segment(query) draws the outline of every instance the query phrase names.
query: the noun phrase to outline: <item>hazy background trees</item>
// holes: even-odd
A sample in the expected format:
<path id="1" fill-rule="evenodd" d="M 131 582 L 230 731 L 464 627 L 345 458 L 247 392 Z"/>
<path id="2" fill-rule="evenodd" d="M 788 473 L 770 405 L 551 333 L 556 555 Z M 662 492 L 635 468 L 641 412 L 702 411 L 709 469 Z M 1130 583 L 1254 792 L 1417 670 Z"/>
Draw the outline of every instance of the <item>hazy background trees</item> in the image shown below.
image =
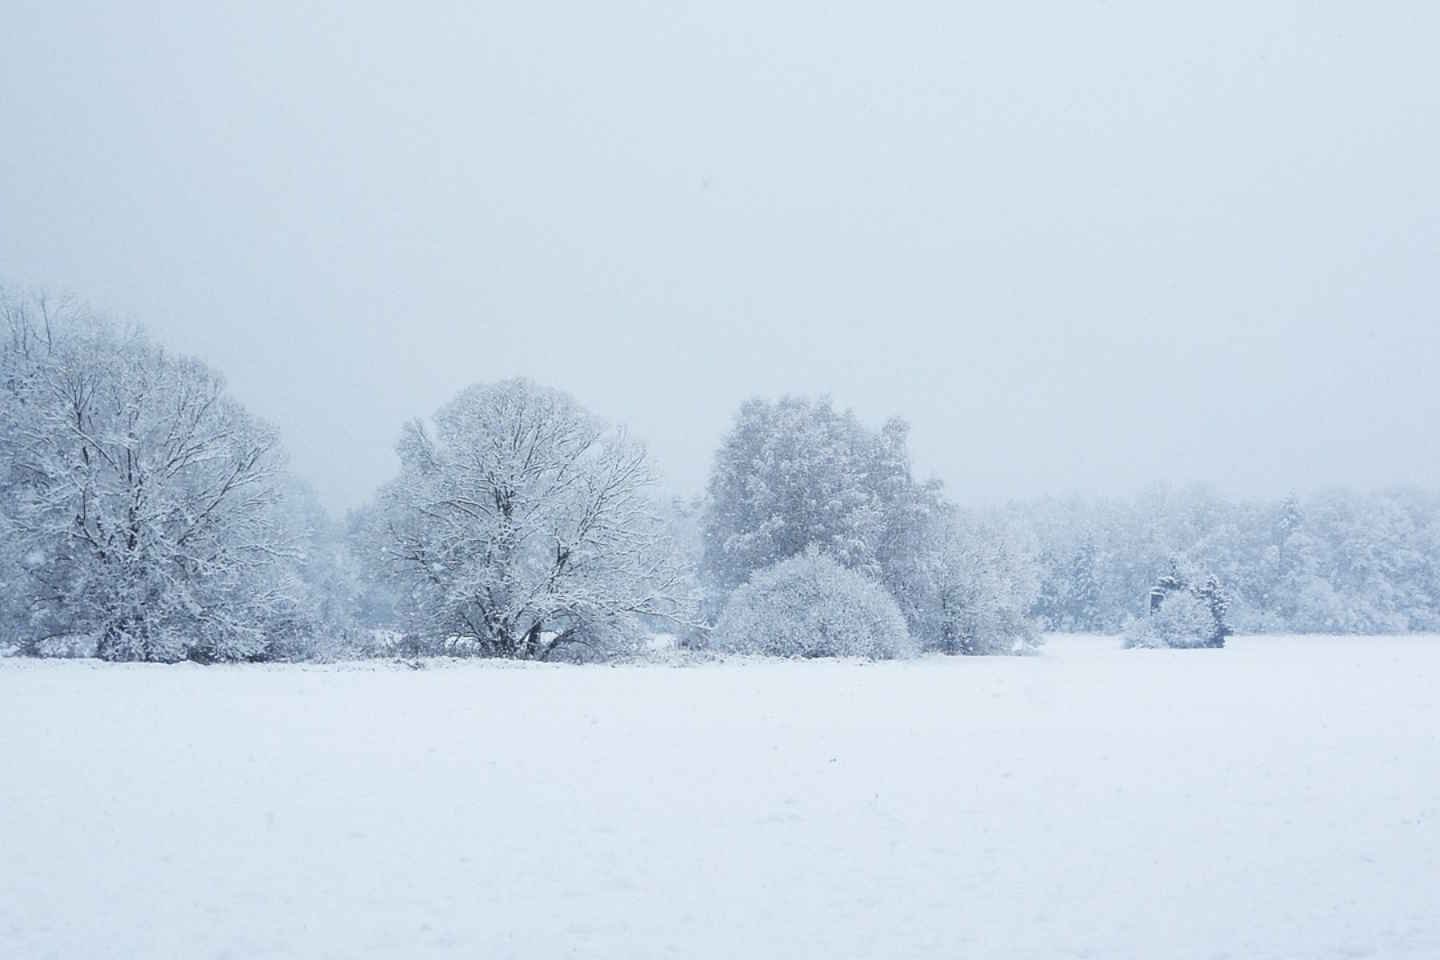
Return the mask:
<path id="1" fill-rule="evenodd" d="M 1016 502 L 999 511 L 1034 544 L 1041 568 L 1040 595 L 1034 611 L 1047 629 L 1115 631 L 1144 612 L 1149 586 L 1175 562 L 1191 583 L 1213 574 L 1231 597 L 1230 619 L 1237 630 L 1353 633 L 1440 630 L 1440 493 L 1408 489 L 1366 493 L 1338 489 L 1276 499 L 1225 499 L 1209 489 L 1156 487 L 1130 498 L 1082 498 Z"/>

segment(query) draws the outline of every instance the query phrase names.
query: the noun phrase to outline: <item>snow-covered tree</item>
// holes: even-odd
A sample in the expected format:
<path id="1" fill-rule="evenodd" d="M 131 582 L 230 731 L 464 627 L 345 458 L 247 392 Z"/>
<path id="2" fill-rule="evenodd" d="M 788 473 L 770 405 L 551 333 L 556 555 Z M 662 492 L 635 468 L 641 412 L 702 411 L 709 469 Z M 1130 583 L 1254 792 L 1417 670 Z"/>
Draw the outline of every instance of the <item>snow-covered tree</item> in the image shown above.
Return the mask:
<path id="1" fill-rule="evenodd" d="M 0 656 L 21 651 L 31 639 L 27 629 L 28 613 L 26 601 L 27 587 L 25 569 L 19 549 L 19 538 L 14 526 L 13 509 L 18 498 L 17 493 L 4 481 L 0 479 Z M 6 442 L 6 438 L 0 433 L 0 449 Z"/>
<path id="2" fill-rule="evenodd" d="M 311 486 L 291 475 L 282 488 L 282 496 L 274 505 L 276 523 L 291 541 L 291 560 L 276 572 L 282 579 L 279 595 L 285 599 L 274 605 L 265 620 L 268 659 L 311 659 L 332 660 L 356 653 L 357 599 L 362 590 L 359 573 L 349 553 L 343 527 L 332 518 Z"/>
<path id="3" fill-rule="evenodd" d="M 1037 557 L 1037 571 L 1040 581 L 1033 613 L 1049 630 L 1084 631 L 1104 629 L 1100 616 L 1102 607 L 1098 550 L 1093 540 L 1087 537 L 1073 547 L 1067 560 L 1050 550 L 1042 549 Z"/>
<path id="4" fill-rule="evenodd" d="M 715 458 L 710 479 L 704 528 L 704 566 L 708 581 L 722 598 L 760 570 L 814 546 L 848 568 L 880 574 L 876 553 L 885 525 L 885 507 L 873 472 L 879 452 L 878 438 L 851 413 L 836 410 L 828 399 L 817 401 L 788 397 L 774 403 L 756 399 L 744 404 Z"/>
<path id="5" fill-rule="evenodd" d="M 1230 597 L 1222 589 L 1214 576 L 1208 576 L 1203 582 L 1192 588 L 1193 595 L 1205 604 L 1211 615 L 1213 627 L 1208 639 L 1207 646 L 1216 647 L 1223 647 L 1227 638 L 1234 633 L 1229 624 L 1228 615 L 1231 602 Z"/>
<path id="6" fill-rule="evenodd" d="M 985 522 L 958 512 L 949 521 L 938 560 L 935 596 L 933 604 L 935 622 L 928 645 L 943 653 L 977 655 L 1012 654 L 1034 651 L 1043 639 L 1030 613 L 1039 589 L 1038 569 L 1029 552 L 1020 546 L 1013 531 L 996 522 Z"/>
<path id="7" fill-rule="evenodd" d="M 353 586 L 349 611 L 361 628 L 399 631 L 407 619 L 406 601 L 410 594 L 406 576 L 396 577 L 392 534 L 380 502 L 374 501 L 349 512 L 344 520 L 340 560 L 346 577 Z"/>
<path id="8" fill-rule="evenodd" d="M 919 648 L 910 637 L 902 612 L 884 587 L 863 574 L 847 569 L 812 547 L 753 575 L 749 581 L 733 592 L 714 631 L 712 641 L 717 650 L 789 657 L 859 656 L 874 659 L 913 657 Z"/>
<path id="9" fill-rule="evenodd" d="M 891 419 L 877 432 L 866 427 L 850 412 L 837 411 L 828 399 L 814 401 L 790 396 L 777 402 L 753 400 L 743 405 L 713 464 L 703 522 L 703 569 L 713 609 L 755 572 L 814 546 L 844 566 L 866 574 L 886 585 L 912 623 L 917 621 L 928 590 L 925 547 L 944 511 L 937 484 L 919 484 L 912 478 L 907 447 L 908 427 L 903 420 Z"/>
<path id="10" fill-rule="evenodd" d="M 398 445 L 401 473 L 380 492 L 378 509 L 393 570 L 407 590 L 400 604 L 409 629 L 420 637 L 449 642 L 449 649 L 500 657 L 538 659 L 599 656 L 636 648 L 645 635 L 647 618 L 694 620 L 682 573 L 665 540 L 662 521 L 648 495 L 652 477 L 646 452 L 622 431 L 609 428 L 565 394 L 521 379 L 470 387 L 438 411 L 430 426 L 416 420 L 406 426 Z"/>
<path id="11" fill-rule="evenodd" d="M 228 659 L 263 656 L 268 646 L 267 625 L 297 607 L 292 578 L 293 538 L 276 507 L 283 500 L 284 462 L 274 430 L 248 414 L 227 392 L 220 376 L 197 360 L 169 354 L 136 330 L 122 329 L 66 303 L 57 308 L 43 300 L 6 297 L 0 359 L 0 475 L 5 488 L 5 524 L 21 562 L 25 631 L 32 640 L 61 634 L 88 634 L 102 658 L 139 660 Z"/>
<path id="12" fill-rule="evenodd" d="M 657 633 L 672 633 L 680 646 L 688 648 L 704 647 L 707 643 L 707 630 L 699 618 L 698 599 L 703 597 L 704 589 L 700 571 L 703 558 L 703 536 L 702 521 L 705 514 L 704 497 L 697 496 L 689 498 L 673 497 L 659 505 L 665 537 L 684 577 L 678 588 L 682 595 L 697 599 L 696 621 L 685 626 L 651 619 Z"/>
<path id="13" fill-rule="evenodd" d="M 746 403 L 716 456 L 711 476 L 703 527 L 704 572 L 714 606 L 745 579 L 783 559 L 816 549 L 831 559 L 880 583 L 898 604 L 914 637 L 927 649 L 974 653 L 1009 652 L 1027 647 L 1039 639 L 1028 617 L 1036 587 L 1035 570 L 1014 538 L 993 536 L 1003 525 L 966 524 L 943 497 L 938 483 L 920 483 L 913 477 L 908 452 L 908 425 L 894 417 L 877 432 L 864 427 L 851 412 L 838 413 L 828 400 L 812 401 L 791 397 L 773 403 L 757 400 Z"/>

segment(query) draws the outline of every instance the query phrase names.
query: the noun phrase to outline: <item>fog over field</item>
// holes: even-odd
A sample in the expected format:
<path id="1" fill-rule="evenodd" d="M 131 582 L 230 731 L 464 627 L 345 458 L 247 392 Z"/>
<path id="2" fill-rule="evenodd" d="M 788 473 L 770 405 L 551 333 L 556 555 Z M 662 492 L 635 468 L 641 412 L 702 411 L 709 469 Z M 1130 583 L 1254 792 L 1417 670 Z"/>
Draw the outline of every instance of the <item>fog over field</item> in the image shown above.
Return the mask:
<path id="1" fill-rule="evenodd" d="M 697 493 L 734 407 L 748 396 L 829 393 L 873 423 L 897 413 L 913 421 L 916 462 L 967 501 L 1066 493 L 1130 493 L 1154 480 L 1211 482 L 1232 495 L 1279 496 L 1326 482 L 1366 487 L 1432 482 L 1440 467 L 1436 443 L 1440 224 L 1440 79 L 1431 48 L 1440 9 L 1414 0 L 1372 5 L 1226 0 L 1184 10 L 1140 2 L 876 5 L 755 2 L 475 5 L 258 3 L 9 4 L 1 88 L 0 278 L 73 291 L 148 325 L 168 344 L 222 364 L 240 399 L 280 427 L 298 466 L 333 510 L 358 506 L 391 472 L 397 423 L 429 412 L 466 384 L 523 375 L 557 385 L 646 438 L 673 493 Z"/>

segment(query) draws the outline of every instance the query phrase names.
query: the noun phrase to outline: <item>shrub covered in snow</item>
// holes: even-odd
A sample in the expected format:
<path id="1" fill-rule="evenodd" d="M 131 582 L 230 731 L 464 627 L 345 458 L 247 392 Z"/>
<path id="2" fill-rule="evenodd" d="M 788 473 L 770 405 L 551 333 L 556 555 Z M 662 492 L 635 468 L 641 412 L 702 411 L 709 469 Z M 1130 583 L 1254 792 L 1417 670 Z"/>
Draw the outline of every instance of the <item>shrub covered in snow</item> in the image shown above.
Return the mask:
<path id="1" fill-rule="evenodd" d="M 1132 621 L 1123 634 L 1125 646 L 1132 648 L 1194 648 L 1215 646 L 1213 639 L 1216 628 L 1216 621 L 1206 600 L 1187 590 L 1170 594 L 1156 611 L 1148 616 Z"/>
<path id="2" fill-rule="evenodd" d="M 793 657 L 857 656 L 878 659 L 909 657 L 918 652 L 899 608 L 885 588 L 863 575 L 847 569 L 813 548 L 758 572 L 732 594 L 712 635 L 713 644 L 725 651 Z"/>
<path id="3" fill-rule="evenodd" d="M 1170 572 L 1160 578 L 1151 593 L 1152 608 L 1148 618 L 1132 622 L 1126 627 L 1124 635 L 1126 647 L 1222 648 L 1232 632 L 1227 617 L 1230 599 L 1214 576 L 1207 576 L 1199 584 L 1191 584 L 1178 562 L 1172 560 Z"/>

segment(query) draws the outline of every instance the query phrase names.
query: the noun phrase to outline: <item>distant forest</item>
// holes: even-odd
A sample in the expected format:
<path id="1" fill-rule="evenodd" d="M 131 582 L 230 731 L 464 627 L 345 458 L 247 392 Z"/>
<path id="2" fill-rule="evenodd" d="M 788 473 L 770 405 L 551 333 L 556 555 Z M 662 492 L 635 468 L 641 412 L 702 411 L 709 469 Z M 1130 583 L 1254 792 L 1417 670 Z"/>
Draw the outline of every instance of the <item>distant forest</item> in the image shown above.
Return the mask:
<path id="1" fill-rule="evenodd" d="M 1031 610 L 1048 630 L 1113 631 L 1144 610 L 1146 591 L 1173 560 L 1194 578 L 1213 574 L 1232 597 L 1231 618 L 1236 629 L 1248 632 L 1380 633 L 1440 630 L 1440 493 L 1407 488 L 1370 493 L 1336 489 L 1277 499 L 1227 499 L 1206 488 L 1177 490 L 1159 487 L 1138 496 L 1121 499 L 1047 499 L 1009 504 L 999 514 L 1020 533 L 1040 568 L 1039 588 Z"/>

